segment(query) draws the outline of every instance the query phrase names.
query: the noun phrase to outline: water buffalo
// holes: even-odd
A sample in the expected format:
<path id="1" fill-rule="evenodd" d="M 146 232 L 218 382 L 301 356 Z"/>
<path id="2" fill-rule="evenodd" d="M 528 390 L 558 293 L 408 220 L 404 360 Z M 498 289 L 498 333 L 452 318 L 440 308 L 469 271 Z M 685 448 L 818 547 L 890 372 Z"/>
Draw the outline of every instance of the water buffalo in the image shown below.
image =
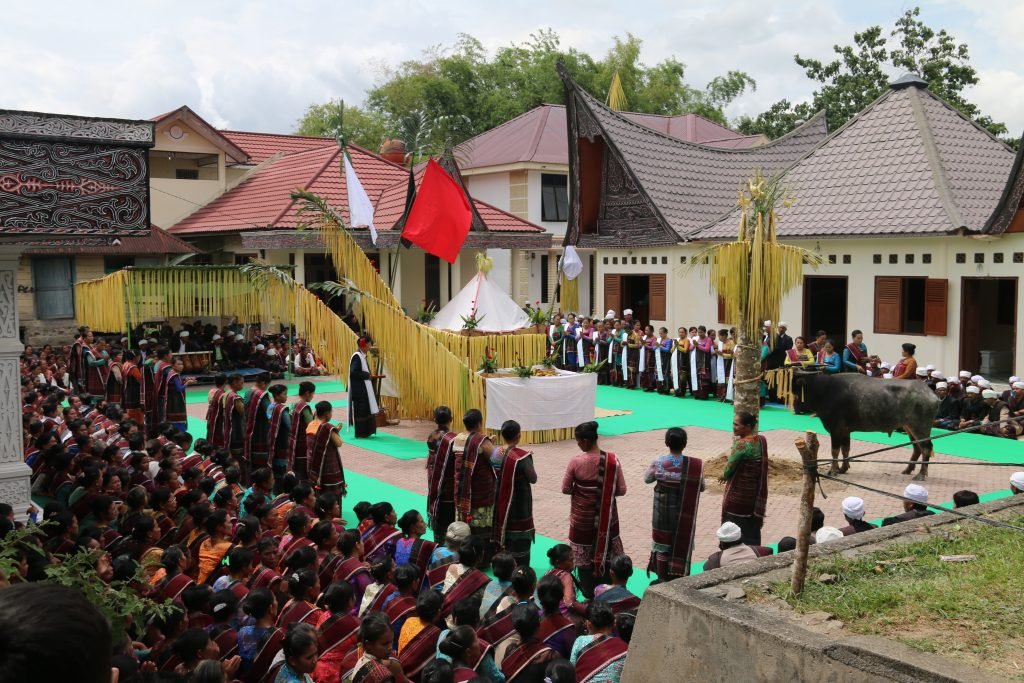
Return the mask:
<path id="1" fill-rule="evenodd" d="M 802 391 L 804 403 L 814 409 L 831 438 L 833 460 L 829 474 L 848 472 L 851 432 L 884 432 L 890 434 L 900 428 L 913 440 L 926 439 L 913 447 L 913 454 L 903 474 L 913 474 L 919 456 L 923 455 L 921 470 L 914 480 L 926 480 L 928 463 L 932 453 L 932 445 L 929 439 L 939 400 L 923 382 L 908 380 L 887 380 L 868 377 L 859 373 L 825 374 L 797 370 L 793 375 L 793 391 Z M 843 455 L 842 467 L 838 466 L 838 453 L 841 448 Z"/>

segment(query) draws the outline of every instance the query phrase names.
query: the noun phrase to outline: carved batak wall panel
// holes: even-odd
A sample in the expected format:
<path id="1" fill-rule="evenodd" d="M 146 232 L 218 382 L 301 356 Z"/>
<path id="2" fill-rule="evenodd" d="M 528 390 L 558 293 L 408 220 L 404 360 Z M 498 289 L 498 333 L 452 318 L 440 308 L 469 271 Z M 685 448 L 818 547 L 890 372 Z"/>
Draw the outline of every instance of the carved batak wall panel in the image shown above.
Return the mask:
<path id="1" fill-rule="evenodd" d="M 638 187 L 632 175 L 627 170 L 613 151 L 606 148 L 602 173 L 602 183 L 603 187 L 598 232 L 603 239 L 613 238 L 621 245 L 663 243 L 674 241 L 671 238 L 667 239 L 661 222 L 645 193 Z"/>
<path id="2" fill-rule="evenodd" d="M 148 148 L 153 145 L 153 123 L 41 114 L 0 110 L 0 235 L 33 235 L 94 237 L 144 235 L 149 234 Z"/>

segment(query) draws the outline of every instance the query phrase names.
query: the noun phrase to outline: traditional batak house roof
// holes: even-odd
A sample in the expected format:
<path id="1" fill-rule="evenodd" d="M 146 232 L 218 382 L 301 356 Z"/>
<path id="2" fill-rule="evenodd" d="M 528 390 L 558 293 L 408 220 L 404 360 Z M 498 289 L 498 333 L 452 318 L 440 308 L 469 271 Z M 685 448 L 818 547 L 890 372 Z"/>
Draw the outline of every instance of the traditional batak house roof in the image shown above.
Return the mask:
<path id="1" fill-rule="evenodd" d="M 1021 145 L 1014 160 L 1009 177 L 1006 183 L 1002 194 L 991 215 L 983 227 L 982 232 L 989 235 L 1000 235 L 1006 233 L 1015 233 L 1024 232 L 1024 145 Z"/>
<path id="2" fill-rule="evenodd" d="M 586 247 L 628 247 L 669 245 L 685 241 L 692 232 L 711 223 L 735 206 L 737 188 L 759 166 L 767 176 L 779 173 L 817 147 L 827 135 L 824 114 L 819 113 L 786 136 L 757 147 L 730 149 L 684 141 L 638 122 L 605 106 L 578 86 L 564 70 L 559 69 L 566 87 L 571 201 L 566 243 Z"/>
<path id="3" fill-rule="evenodd" d="M 243 248 L 256 249 L 323 248 L 318 237 L 308 231 L 299 231 L 301 220 L 296 214 L 298 204 L 289 197 L 293 189 L 302 188 L 322 197 L 348 220 L 348 203 L 345 177 L 341 170 L 342 152 L 335 142 L 330 139 L 229 132 L 224 134 L 244 150 L 252 163 L 264 164 L 242 182 L 170 228 L 174 235 L 187 239 L 234 234 L 240 235 Z M 384 248 L 397 246 L 410 190 L 409 170 L 356 145 L 349 145 L 349 152 L 356 172 L 375 208 L 375 225 L 379 234 L 377 247 Z M 547 245 L 550 237 L 541 228 L 479 200 L 471 198 L 474 211 L 473 228 L 466 242 L 466 248 L 528 248 Z M 369 232 L 364 226 L 352 229 L 355 239 L 364 249 L 371 246 Z M 457 168 L 449 161 L 446 170 L 462 184 Z"/>
<path id="4" fill-rule="evenodd" d="M 121 256 L 180 255 L 201 253 L 199 249 L 152 224 L 149 233 L 143 236 L 124 236 L 107 243 L 96 243 L 84 240 L 60 240 L 41 243 L 30 243 L 24 253 L 38 256 L 93 254 L 105 256 Z"/>
<path id="5" fill-rule="evenodd" d="M 927 83 L 912 74 L 895 81 L 883 95 L 785 171 L 781 181 L 796 197 L 793 206 L 779 209 L 779 238 L 797 239 L 924 236 L 997 231 L 1007 219 L 990 220 L 1002 196 L 1012 205 L 1013 190 L 1002 191 L 1014 160 L 1013 150 L 928 90 Z M 723 217 L 686 235 L 689 240 L 734 239 L 739 211 L 735 209 Z"/>
<path id="6" fill-rule="evenodd" d="M 569 161 L 567 140 L 568 136 L 565 105 L 543 104 L 520 115 L 457 146 L 456 153 L 462 172 L 469 174 L 478 169 L 494 170 L 501 167 L 527 164 L 550 165 L 567 165 Z M 622 117 L 676 139 L 728 149 L 743 149 L 764 144 L 767 140 L 763 135 L 742 135 L 696 114 L 668 116 L 627 112 L 620 112 Z"/>

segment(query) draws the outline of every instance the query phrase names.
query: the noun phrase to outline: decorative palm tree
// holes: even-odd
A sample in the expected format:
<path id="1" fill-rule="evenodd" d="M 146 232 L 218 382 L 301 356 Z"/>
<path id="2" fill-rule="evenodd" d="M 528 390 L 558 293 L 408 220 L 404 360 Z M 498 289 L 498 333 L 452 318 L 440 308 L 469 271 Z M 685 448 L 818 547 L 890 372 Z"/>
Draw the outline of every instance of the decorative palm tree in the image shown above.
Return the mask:
<path id="1" fill-rule="evenodd" d="M 737 240 L 731 242 L 713 245 L 698 254 L 693 263 L 710 271 L 710 286 L 724 301 L 726 320 L 738 321 L 737 329 L 739 337 L 735 351 L 734 412 L 746 411 L 756 416 L 760 408 L 761 352 L 761 325 L 764 320 L 778 321 L 782 297 L 801 283 L 805 263 L 815 268 L 821 263 L 820 255 L 798 247 L 778 243 L 776 205 L 790 206 L 794 199 L 776 178 L 766 180 L 759 169 L 738 194 L 738 204 L 741 208 Z"/>

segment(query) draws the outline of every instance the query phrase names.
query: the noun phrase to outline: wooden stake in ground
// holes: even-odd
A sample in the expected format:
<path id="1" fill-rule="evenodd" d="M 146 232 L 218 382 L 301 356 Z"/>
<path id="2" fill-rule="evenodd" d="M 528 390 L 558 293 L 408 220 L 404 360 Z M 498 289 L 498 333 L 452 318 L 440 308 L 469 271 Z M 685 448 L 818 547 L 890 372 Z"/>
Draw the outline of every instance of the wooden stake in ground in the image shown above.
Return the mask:
<path id="1" fill-rule="evenodd" d="M 806 578 L 810 535 L 815 493 L 815 472 L 817 468 L 816 463 L 819 445 L 817 433 L 808 431 L 804 437 L 795 439 L 795 444 L 801 456 L 804 469 L 799 523 L 791 583 L 791 591 L 795 594 L 800 594 L 804 587 Z"/>

